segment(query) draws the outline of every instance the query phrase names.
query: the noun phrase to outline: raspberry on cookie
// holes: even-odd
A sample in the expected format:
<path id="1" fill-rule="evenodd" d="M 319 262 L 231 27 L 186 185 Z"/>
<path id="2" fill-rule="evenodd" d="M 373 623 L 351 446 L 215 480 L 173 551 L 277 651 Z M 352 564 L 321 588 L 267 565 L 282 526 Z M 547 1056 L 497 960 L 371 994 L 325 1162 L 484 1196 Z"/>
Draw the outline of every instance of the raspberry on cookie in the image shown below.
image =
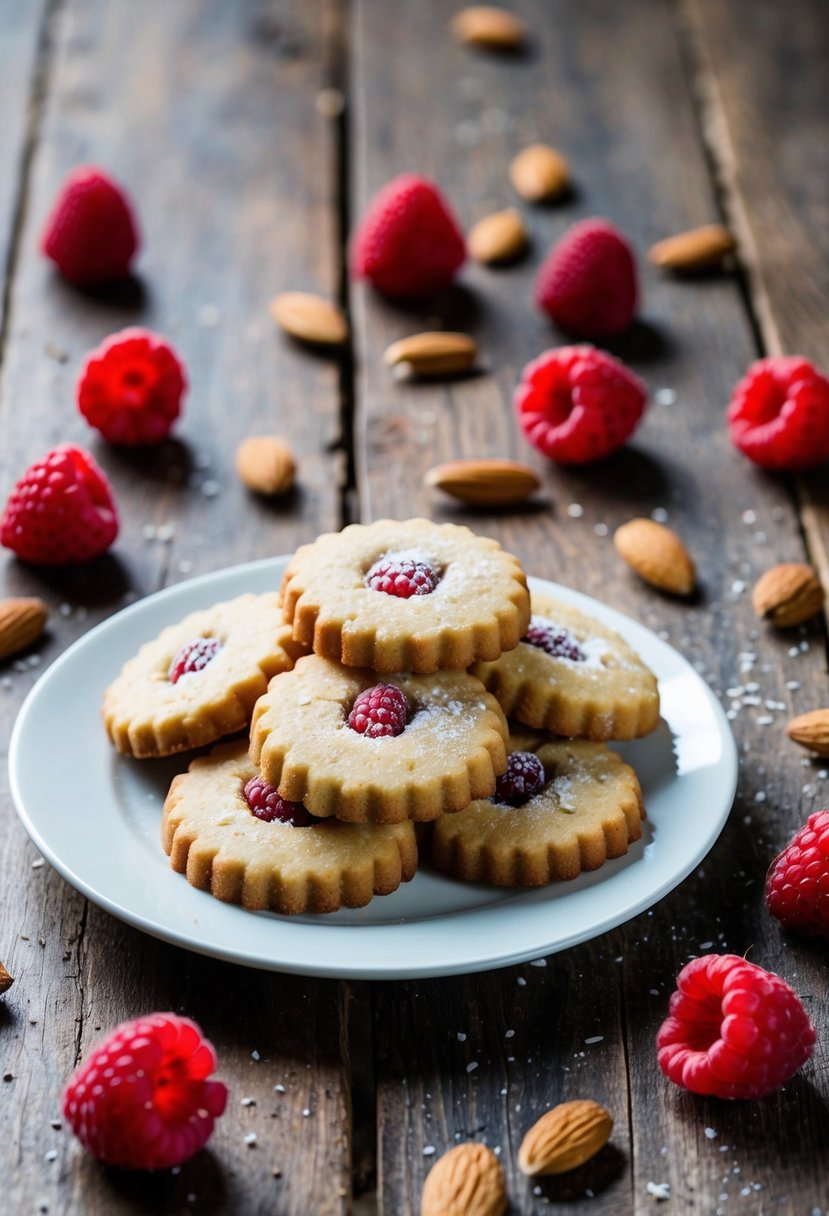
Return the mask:
<path id="1" fill-rule="evenodd" d="M 378 672 L 461 670 L 480 660 L 492 660 L 518 644 L 529 622 L 529 598 L 525 576 L 517 559 L 491 539 L 478 536 L 465 527 L 415 519 L 406 521 L 381 520 L 367 526 L 353 524 L 339 533 L 327 533 L 297 551 L 283 578 L 281 593 L 285 618 L 292 626 L 294 639 L 318 654 L 352 667 L 366 667 Z"/>

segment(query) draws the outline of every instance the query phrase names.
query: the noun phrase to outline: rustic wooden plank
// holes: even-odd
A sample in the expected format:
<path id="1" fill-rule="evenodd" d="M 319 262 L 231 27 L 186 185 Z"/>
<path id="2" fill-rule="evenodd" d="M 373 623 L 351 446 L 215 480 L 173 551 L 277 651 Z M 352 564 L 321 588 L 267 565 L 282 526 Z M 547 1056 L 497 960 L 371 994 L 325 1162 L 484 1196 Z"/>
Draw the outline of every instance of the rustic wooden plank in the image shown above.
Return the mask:
<path id="1" fill-rule="evenodd" d="M 54 609 L 49 634 L 32 659 L 48 663 L 73 639 L 124 602 L 181 578 L 280 551 L 339 523 L 339 368 L 311 355 L 275 334 L 266 308 L 271 295 L 289 286 L 334 293 L 337 283 L 334 132 L 314 103 L 329 79 L 332 29 L 339 5 L 203 2 L 110 5 L 103 0 L 71 0 L 58 14 L 53 67 L 21 234 L 0 394 L 4 493 L 22 468 L 59 440 L 87 444 L 112 478 L 124 521 L 114 554 L 72 575 L 42 573 L 6 558 L 3 571 L 6 593 L 42 594 Z M 3 1004 L 0 1051 L 15 1079 L 4 1088 L 2 1153 L 10 1210 L 93 1214 L 146 1211 L 344 1213 L 350 1187 L 350 1106 L 344 1059 L 343 1001 L 339 985 L 246 972 L 157 944 L 89 906 L 46 867 L 31 869 L 37 855 L 17 824 L 7 794 L 0 804 L 0 917 L 3 959 L 18 978 Z M 52 1130 L 61 1083 L 82 1053 L 113 1023 L 160 1007 L 193 1015 L 213 1040 L 232 1096 L 210 1148 L 173 1177 L 123 1179 L 87 1160 L 66 1130 Z M 153 453 L 124 454 L 96 441 L 75 412 L 72 387 L 84 352 L 108 333 L 128 323 L 147 324 L 172 338 L 187 362 L 192 387 L 178 435 Z M 37 235 L 59 180 L 77 162 L 100 162 L 132 192 L 140 218 L 145 244 L 132 288 L 89 298 L 64 285 L 36 253 Z M 273 505 L 249 497 L 234 478 L 233 453 L 241 437 L 274 430 L 292 441 L 299 459 L 299 487 L 289 502 Z M 37 672 L 25 663 L 4 670 L 1 708 L 4 746 L 16 708 Z M 243 1138 L 252 1130 L 259 1136 L 255 1150 Z"/>
<path id="2" fill-rule="evenodd" d="M 811 633 L 812 654 L 789 654 L 793 639 L 758 628 L 745 592 L 772 559 L 802 553 L 797 520 L 782 485 L 761 482 L 729 445 L 722 416 L 730 389 L 754 354 L 752 330 L 735 283 L 727 278 L 678 283 L 642 266 L 644 301 L 639 325 L 613 348 L 649 381 L 655 396 L 645 423 L 627 451 L 597 468 L 567 471 L 537 462 L 548 498 L 543 509 L 489 514 L 451 508 L 422 490 L 421 475 L 432 463 L 458 455 L 528 455 L 511 419 L 510 396 L 522 364 L 562 338 L 530 306 L 531 277 L 546 247 L 577 217 L 605 213 L 629 234 L 640 253 L 664 234 L 718 217 L 672 6 L 521 3 L 535 37 L 530 55 L 506 60 L 459 49 L 445 31 L 451 7 L 435 1 L 403 9 L 357 3 L 354 48 L 356 215 L 376 189 L 398 171 L 421 171 L 439 180 L 467 228 L 488 210 L 515 203 L 505 169 L 514 152 L 537 137 L 570 156 L 578 189 L 561 208 L 526 210 L 535 243 L 530 262 L 503 272 L 467 266 L 457 289 L 419 309 L 390 306 L 361 286 L 352 293 L 359 377 L 358 451 L 364 517 L 422 514 L 469 523 L 513 548 L 533 573 L 558 579 L 633 613 L 681 649 L 725 699 L 725 688 L 757 683 L 757 691 L 734 698 L 734 724 L 744 761 L 739 798 L 723 838 L 698 872 L 668 899 L 609 938 L 549 961 L 548 1003 L 524 990 L 504 1008 L 523 971 L 405 987 L 413 1009 L 401 1031 L 399 993 L 379 997 L 375 1014 L 382 1212 L 413 1213 L 432 1157 L 421 1155 L 427 1136 L 438 1154 L 452 1145 L 456 1131 L 502 1145 L 502 1159 L 513 1155 L 536 1110 L 557 1100 L 578 1032 L 600 1010 L 606 1033 L 600 1052 L 588 1051 L 567 1096 L 609 1096 L 616 1104 L 623 1172 L 590 1202 L 593 1212 L 651 1211 L 647 1182 L 669 1182 L 684 1211 L 712 1212 L 749 1185 L 755 1211 L 805 1211 L 825 1197 L 817 1163 L 824 1146 L 812 1116 L 825 1095 L 821 1054 L 784 1096 L 759 1105 L 705 1103 L 674 1090 L 658 1073 L 653 1042 L 675 975 L 690 955 L 710 949 L 752 950 L 752 959 L 790 978 L 822 1028 L 822 974 L 813 950 L 786 942 L 763 909 L 762 881 L 769 859 L 816 802 L 823 778 L 784 742 L 785 715 L 808 705 L 824 684 Z M 616 560 L 608 536 L 624 518 L 653 511 L 679 529 L 699 561 L 701 594 L 691 606 L 669 601 L 640 586 Z M 391 382 L 380 358 L 386 344 L 426 323 L 474 332 L 486 361 L 486 375 L 453 383 L 406 385 Z M 529 1024 L 522 1051 L 545 1064 L 532 1102 L 517 1113 L 494 1047 L 523 1015 Z M 467 1075 L 451 1039 L 471 1010 L 485 1067 Z M 510 1175 L 515 1211 L 565 1210 L 554 1196 L 534 1196 Z M 567 992 L 561 1024 L 550 1021 L 551 998 Z M 426 1135 L 420 1121 L 423 1102 L 431 1116 Z"/>

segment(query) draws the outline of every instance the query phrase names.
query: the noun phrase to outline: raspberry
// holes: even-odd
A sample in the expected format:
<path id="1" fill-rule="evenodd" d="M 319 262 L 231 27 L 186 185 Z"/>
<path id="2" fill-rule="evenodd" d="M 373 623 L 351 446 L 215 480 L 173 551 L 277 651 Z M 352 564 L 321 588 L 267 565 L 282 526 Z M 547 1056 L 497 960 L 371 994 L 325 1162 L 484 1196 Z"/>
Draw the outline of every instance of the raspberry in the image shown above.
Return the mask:
<path id="1" fill-rule="evenodd" d="M 206 1143 L 226 1105 L 227 1089 L 223 1082 L 207 1079 L 216 1066 L 215 1051 L 192 1020 L 169 1013 L 158 1013 L 120 1024 L 71 1075 L 63 1093 L 63 1112 L 76 1136 L 90 1153 L 108 1164 L 127 1169 L 164 1170 L 186 1161 Z"/>
<path id="2" fill-rule="evenodd" d="M 253 815 L 264 822 L 272 822 L 276 820 L 284 824 L 296 827 L 308 827 L 320 821 L 309 813 L 303 803 L 283 799 L 276 788 L 265 782 L 261 776 L 252 778 L 244 785 L 243 795 Z"/>
<path id="3" fill-rule="evenodd" d="M 136 221 L 129 201 L 120 187 L 100 169 L 92 166 L 81 166 L 72 171 L 64 181 L 55 201 L 41 237 L 40 250 L 54 262 L 64 277 L 79 286 L 91 286 L 127 277 L 132 259 L 140 245 Z"/>
<path id="4" fill-rule="evenodd" d="M 623 333 L 633 320 L 637 302 L 637 278 L 635 261 L 631 248 L 620 232 L 605 219 L 586 219 L 573 225 L 552 249 L 540 268 L 535 285 L 535 303 L 564 329 L 578 336 L 591 337 L 611 337 Z"/>
<path id="5" fill-rule="evenodd" d="M 573 661 L 586 661 L 586 656 L 574 636 L 565 628 L 554 624 L 542 618 L 533 617 L 527 632 L 522 640 L 527 643 L 543 650 L 551 657 L 567 658 Z"/>
<path id="6" fill-rule="evenodd" d="M 392 180 L 376 194 L 354 236 L 351 252 L 351 269 L 354 277 L 368 279 L 377 290 L 390 297 L 421 298 L 436 294 L 448 288 L 465 258 L 465 240 L 446 202 L 432 182 L 412 174 L 403 174 Z"/>
<path id="7" fill-rule="evenodd" d="M 829 938 L 829 810 L 822 810 L 809 816 L 808 820 L 771 864 L 766 881 L 766 901 L 770 912 L 787 928 L 809 936 Z"/>
<path id="8" fill-rule="evenodd" d="M 657 1034 L 659 1067 L 671 1081 L 696 1093 L 732 1099 L 765 1097 L 790 1079 L 811 1055 L 815 1041 L 815 1031 L 797 995 L 781 978 L 735 955 L 707 955 L 692 960 L 677 976 L 677 990 L 670 999 L 669 1015 Z"/>
<path id="9" fill-rule="evenodd" d="M 741 452 L 761 467 L 772 470 L 797 471 L 815 466 L 829 457 L 829 380 L 803 357 L 767 357 L 753 363 L 733 391 L 727 415 L 731 439 Z"/>
<path id="10" fill-rule="evenodd" d="M 106 476 L 87 452 L 73 445 L 64 445 L 53 450 L 26 470 L 11 492 L 0 520 L 0 544 L 12 550 L 23 560 L 41 565 L 57 565 L 88 560 L 103 553 L 117 537 L 119 525 L 116 505 Z"/>
<path id="11" fill-rule="evenodd" d="M 529 442 L 549 458 L 563 464 L 581 464 L 604 458 L 616 450 L 633 434 L 644 412 L 647 396 L 646 386 L 624 364 L 587 344 L 548 350 L 525 367 L 513 401 L 519 422 Z"/>
<path id="12" fill-rule="evenodd" d="M 211 637 L 198 637 L 185 644 L 178 652 L 171 662 L 168 673 L 168 680 L 175 685 L 183 676 L 202 671 L 213 659 L 221 649 L 221 643 L 218 639 Z"/>
<path id="13" fill-rule="evenodd" d="M 379 560 L 371 568 L 366 577 L 367 585 L 373 590 L 404 599 L 431 594 L 435 589 L 439 580 L 437 575 L 430 563 L 421 559 L 403 557 L 397 558 L 387 557 Z"/>
<path id="14" fill-rule="evenodd" d="M 531 752 L 514 752 L 509 756 L 507 771 L 498 778 L 496 783 L 495 800 L 514 807 L 522 806 L 545 785 L 546 777 L 543 765 L 537 756 Z"/>
<path id="15" fill-rule="evenodd" d="M 112 335 L 88 355 L 77 384 L 76 393 L 79 411 L 110 443 L 128 445 L 156 443 L 167 436 L 181 409 L 181 400 L 187 386 L 186 376 L 181 362 L 172 348 L 159 335 L 138 327 L 132 327 Z"/>
<path id="16" fill-rule="evenodd" d="M 400 735 L 404 730 L 408 720 L 409 708 L 406 698 L 402 691 L 393 685 L 378 684 L 363 691 L 355 700 L 347 720 L 351 729 L 370 738 L 393 737 Z"/>

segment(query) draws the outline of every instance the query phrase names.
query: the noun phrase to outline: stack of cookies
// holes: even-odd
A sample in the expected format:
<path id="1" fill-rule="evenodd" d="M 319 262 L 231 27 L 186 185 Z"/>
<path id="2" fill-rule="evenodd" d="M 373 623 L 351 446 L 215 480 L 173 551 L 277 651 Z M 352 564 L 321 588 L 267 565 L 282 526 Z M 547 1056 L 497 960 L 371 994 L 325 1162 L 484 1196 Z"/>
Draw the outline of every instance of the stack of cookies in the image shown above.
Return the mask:
<path id="1" fill-rule="evenodd" d="M 412 878 L 419 858 L 413 823 L 429 824 L 419 835 L 435 867 L 460 879 L 504 885 L 539 885 L 596 868 L 641 835 L 642 799 L 636 775 L 604 742 L 637 737 L 656 727 L 660 706 L 654 677 L 618 635 L 567 605 L 529 593 L 520 563 L 495 542 L 460 526 L 383 520 L 369 526 L 354 525 L 299 549 L 286 570 L 280 594 L 249 595 L 188 617 L 144 647 L 106 692 L 103 711 L 108 734 L 119 751 L 139 758 L 185 751 L 245 731 L 245 739 L 222 743 L 174 779 L 164 806 L 161 840 L 175 869 L 219 899 L 283 913 L 322 912 L 361 906 Z"/>

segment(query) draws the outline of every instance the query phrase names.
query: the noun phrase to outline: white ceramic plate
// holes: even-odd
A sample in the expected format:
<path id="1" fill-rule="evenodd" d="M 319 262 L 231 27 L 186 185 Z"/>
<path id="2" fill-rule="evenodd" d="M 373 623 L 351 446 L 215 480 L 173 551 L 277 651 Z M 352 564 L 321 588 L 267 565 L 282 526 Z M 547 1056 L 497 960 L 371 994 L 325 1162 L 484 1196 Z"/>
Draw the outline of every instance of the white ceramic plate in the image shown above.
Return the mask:
<path id="1" fill-rule="evenodd" d="M 622 633 L 659 678 L 663 723 L 652 736 L 618 748 L 637 769 L 648 813 L 643 836 L 627 855 L 573 881 L 531 891 L 505 890 L 459 883 L 424 869 L 392 896 L 375 899 L 368 907 L 324 916 L 280 917 L 220 903 L 172 871 L 159 842 L 160 811 L 171 777 L 186 767 L 186 758 L 137 762 L 117 756 L 107 741 L 98 713 L 104 689 L 143 642 L 192 611 L 248 591 L 259 593 L 278 587 L 287 558 L 274 558 L 206 575 L 148 597 L 102 623 L 68 649 L 41 677 L 19 712 L 10 747 L 11 788 L 20 819 L 41 853 L 71 885 L 111 914 L 159 938 L 211 956 L 251 966 L 317 976 L 386 979 L 457 974 L 499 967 L 559 951 L 597 936 L 650 907 L 685 878 L 712 847 L 732 806 L 737 776 L 736 746 L 721 708 L 701 678 L 677 652 L 638 623 L 589 598 L 554 584 L 532 579 L 532 585 L 584 609 Z"/>

